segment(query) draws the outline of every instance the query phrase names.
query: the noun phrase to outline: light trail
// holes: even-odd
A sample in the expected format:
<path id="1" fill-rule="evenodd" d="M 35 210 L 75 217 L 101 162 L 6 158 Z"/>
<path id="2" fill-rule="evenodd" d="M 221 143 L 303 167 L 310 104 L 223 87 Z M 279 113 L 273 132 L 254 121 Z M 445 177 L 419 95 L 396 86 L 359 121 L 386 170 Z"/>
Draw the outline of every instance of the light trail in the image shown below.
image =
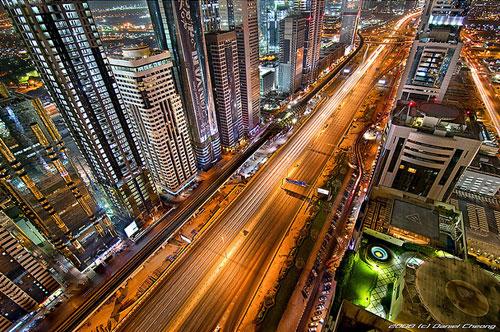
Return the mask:
<path id="1" fill-rule="evenodd" d="M 477 88 L 491 120 L 492 121 L 498 136 L 500 136 L 500 114 L 496 111 L 492 101 L 488 95 L 487 90 L 484 86 L 484 84 L 479 76 L 477 69 L 472 62 L 467 56 L 466 61 L 471 72 L 473 80 Z"/>
<path id="2" fill-rule="evenodd" d="M 298 134 L 292 137 L 282 150 L 269 160 L 266 166 L 253 177 L 239 199 L 234 200 L 213 223 L 213 227 L 192 244 L 191 251 L 181 259 L 168 277 L 168 284 L 164 279 L 158 289 L 154 290 L 155 296 L 149 296 L 137 311 L 130 314 L 129 319 L 119 329 L 124 331 L 161 329 L 173 331 L 178 330 L 196 314 L 203 314 L 203 300 L 209 298 L 212 286 L 220 282 L 224 271 L 230 271 L 228 263 L 245 254 L 240 252 L 244 246 L 242 230 L 246 230 L 248 234 L 263 232 L 262 226 L 267 227 L 265 214 L 282 194 L 279 188 L 280 181 L 287 173 L 290 167 L 304 152 L 307 147 L 324 125 L 326 120 L 331 117 L 344 98 L 351 92 L 385 49 L 387 45 L 380 45 L 368 59 L 346 79 L 336 94 L 320 107 L 303 126 Z M 350 114 L 338 113 L 338 120 L 343 123 L 352 116 Z M 400 20 L 400 26 L 413 15 L 409 15 Z M 210 308 L 211 315 L 216 315 L 215 308 Z M 240 270 L 235 268 L 233 273 L 237 276 Z M 277 207 L 287 210 L 287 206 Z M 260 239 L 255 234 L 252 239 Z M 222 244 L 221 235 L 226 240 Z M 226 278 L 225 283 L 231 283 Z"/>

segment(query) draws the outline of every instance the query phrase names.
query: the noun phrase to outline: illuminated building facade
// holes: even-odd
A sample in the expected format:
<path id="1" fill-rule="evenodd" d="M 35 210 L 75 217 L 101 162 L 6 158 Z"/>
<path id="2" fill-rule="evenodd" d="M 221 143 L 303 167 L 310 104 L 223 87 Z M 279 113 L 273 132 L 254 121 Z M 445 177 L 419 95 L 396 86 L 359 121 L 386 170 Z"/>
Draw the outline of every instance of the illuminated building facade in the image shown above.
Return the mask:
<path id="1" fill-rule="evenodd" d="M 110 63 L 117 83 L 132 122 L 132 127 L 135 131 L 139 142 L 139 146 L 155 183 L 159 190 L 164 190 L 170 194 L 177 195 L 190 183 L 195 179 L 197 172 L 195 158 L 191 144 L 186 120 L 180 97 L 176 90 L 172 74 L 172 62 L 169 51 L 151 52 L 148 46 L 124 48 L 122 57 L 110 57 Z"/>
<path id="2" fill-rule="evenodd" d="M 481 143 L 465 115 L 461 111 L 438 104 L 425 103 L 420 105 L 399 103 L 395 110 L 388 130 L 386 142 L 381 155 L 380 173 L 375 181 L 379 186 L 388 187 L 415 198 L 426 200 L 446 201 L 451 194 L 461 176 L 474 158 L 479 150 Z"/>
<path id="3" fill-rule="evenodd" d="M 307 18 L 306 23 L 305 51 L 304 58 L 302 84 L 307 85 L 315 80 L 317 73 L 317 69 L 320 58 L 321 41 L 323 24 L 323 17 L 325 9 L 325 0 L 298 0 L 295 5 L 295 9 L 301 13 L 305 14 Z"/>
<path id="4" fill-rule="evenodd" d="M 302 82 L 304 58 L 305 54 L 305 42 L 307 22 L 306 16 L 298 14 L 287 17 L 280 22 L 280 50 L 278 78 L 278 89 L 283 92 L 292 94 L 300 88 Z"/>
<path id="5" fill-rule="evenodd" d="M 339 42 L 345 44 L 347 48 L 353 45 L 355 38 L 360 16 L 361 4 L 361 0 L 343 0 L 342 6 L 341 21 L 341 28 Z"/>
<path id="6" fill-rule="evenodd" d="M 1 206 L 1 210 L 12 219 L 31 241 L 46 248 L 49 253 L 54 250 L 68 259 L 76 268 L 85 267 L 84 261 L 91 263 L 97 251 L 116 235 L 113 225 L 102 209 L 98 205 L 68 158 L 66 148 L 61 136 L 39 100 L 17 93 L 5 93 L 0 96 L 0 187 L 4 193 L 4 202 Z"/>
<path id="7" fill-rule="evenodd" d="M 30 240 L 18 237 L 16 227 L 11 219 L 4 213 L 0 210 L 0 322 L 0 331 L 7 331 L 16 321 L 37 308 L 41 304 L 52 294 L 60 288 L 59 284 L 52 276 L 43 258 L 36 254 L 29 251 L 25 248 L 25 243 Z"/>
<path id="8" fill-rule="evenodd" d="M 224 148 L 234 148 L 243 135 L 242 110 L 240 88 L 240 81 L 238 57 L 237 37 L 235 31 L 228 31 L 224 32 L 216 32 L 205 35 L 207 48 L 217 117 L 217 121 L 221 138 L 221 143 Z"/>
<path id="9" fill-rule="evenodd" d="M 202 4 L 200 0 L 195 1 L 181 0 L 156 0 L 148 2 L 149 9 L 159 49 L 170 51 L 172 56 L 175 84 L 183 102 L 191 133 L 191 137 L 199 169 L 208 169 L 221 158 L 220 138 L 218 131 L 213 97 L 204 36 L 204 23 L 202 17 Z"/>
<path id="10" fill-rule="evenodd" d="M 458 62 L 462 45 L 460 38 L 460 30 L 466 14 L 466 2 L 455 0 L 431 0 L 426 2 L 418 34 L 412 46 L 398 92 L 398 98 L 405 100 L 425 100 L 442 101 Z"/>
<path id="11" fill-rule="evenodd" d="M 136 138 L 130 128 L 130 120 L 127 115 L 106 57 L 102 52 L 102 46 L 96 26 L 88 5 L 87 1 L 61 1 L 57 2 L 18 0 L 4 0 L 2 2 L 12 20 L 47 88 L 63 117 L 81 153 L 85 158 L 94 178 L 103 189 L 111 205 L 112 211 L 120 220 L 149 220 L 159 201 L 148 172 L 143 163 L 143 159 L 136 145 Z"/>

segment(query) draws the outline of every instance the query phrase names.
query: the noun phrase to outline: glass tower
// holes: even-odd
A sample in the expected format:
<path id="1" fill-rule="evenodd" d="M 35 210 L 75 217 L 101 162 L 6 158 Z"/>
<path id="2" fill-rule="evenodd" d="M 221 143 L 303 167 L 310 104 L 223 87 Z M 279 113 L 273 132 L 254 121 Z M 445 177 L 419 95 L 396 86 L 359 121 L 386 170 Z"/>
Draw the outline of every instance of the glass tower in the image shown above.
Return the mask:
<path id="1" fill-rule="evenodd" d="M 149 220 L 153 211 L 158 204 L 158 197 L 151 183 L 150 176 L 145 167 L 133 133 L 130 129 L 130 120 L 127 116 L 107 59 L 104 53 L 100 38 L 87 1 L 49 1 L 1 0 L 7 10 L 49 92 L 59 109 L 80 151 L 85 158 L 94 178 L 103 189 L 112 207 L 112 212 L 123 220 Z"/>

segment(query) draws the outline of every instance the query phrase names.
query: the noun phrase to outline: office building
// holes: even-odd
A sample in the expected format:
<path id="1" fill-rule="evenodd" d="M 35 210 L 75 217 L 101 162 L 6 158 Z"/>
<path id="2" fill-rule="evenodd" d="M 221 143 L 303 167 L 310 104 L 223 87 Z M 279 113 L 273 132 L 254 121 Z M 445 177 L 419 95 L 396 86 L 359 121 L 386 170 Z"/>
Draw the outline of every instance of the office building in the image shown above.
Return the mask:
<path id="1" fill-rule="evenodd" d="M 456 109 L 437 104 L 425 103 L 418 105 L 414 103 L 399 103 L 395 109 L 389 126 L 385 145 L 380 157 L 380 163 L 375 181 L 376 185 L 391 188 L 397 190 L 405 195 L 425 200 L 446 201 L 452 192 L 461 176 L 474 158 L 480 147 L 481 143 L 471 124 L 472 119 L 462 112 Z"/>
<path id="2" fill-rule="evenodd" d="M 181 97 L 187 118 L 198 167 L 202 169 L 208 169 L 221 158 L 220 139 L 217 126 L 210 76 L 208 67 L 204 33 L 204 23 L 202 19 L 201 1 L 175 0 L 154 0 L 148 2 L 152 23 L 159 48 L 163 50 L 170 50 L 172 57 L 174 78 L 177 89 Z"/>
<path id="3" fill-rule="evenodd" d="M 280 22 L 280 50 L 278 78 L 278 89 L 282 92 L 292 94 L 300 88 L 303 80 L 303 68 L 305 53 L 305 45 L 307 17 L 302 14 L 296 14 L 287 17 Z"/>
<path id="4" fill-rule="evenodd" d="M 345 45 L 340 43 L 333 43 L 329 46 L 321 48 L 320 58 L 320 62 L 317 68 L 321 71 L 326 69 L 333 64 L 342 57 L 345 53 Z"/>
<path id="5" fill-rule="evenodd" d="M 227 31 L 225 32 L 216 32 L 205 35 L 207 47 L 211 78 L 219 131 L 221 139 L 222 146 L 226 148 L 233 148 L 243 136 L 242 107 L 241 102 L 237 38 L 235 31 Z"/>
<path id="6" fill-rule="evenodd" d="M 46 301 L 50 295 L 60 288 L 59 284 L 50 273 L 46 263 L 41 256 L 36 253 L 28 251 L 24 244 L 30 241 L 21 236 L 19 231 L 13 222 L 7 215 L 0 211 L 0 249 L 1 253 L 0 258 L 0 331 L 6 331 L 12 327 L 15 322 L 27 314 L 36 309 Z"/>
<path id="7" fill-rule="evenodd" d="M 0 96 L 0 157 L 2 173 L 0 177 L 0 186 L 6 194 L 5 202 L 1 208 L 28 236 L 34 242 L 48 248 L 52 247 L 64 255 L 77 267 L 82 267 L 81 262 L 91 263 L 96 256 L 98 251 L 112 241 L 115 231 L 108 217 L 104 214 L 104 210 L 97 205 L 94 196 L 88 190 L 68 156 L 66 147 L 60 134 L 39 100 L 25 95 L 4 90 Z"/>
<path id="8" fill-rule="evenodd" d="M 201 0 L 201 9 L 202 11 L 201 16 L 203 21 L 204 31 L 206 33 L 217 31 L 220 29 L 219 1 L 220 0 Z"/>
<path id="9" fill-rule="evenodd" d="M 472 193 L 482 195 L 493 197 L 500 193 L 500 159 L 496 156 L 491 156 L 480 153 L 479 152 L 465 171 L 457 183 L 457 189 L 458 189 Z"/>
<path id="10" fill-rule="evenodd" d="M 260 92 L 259 69 L 259 34 L 257 0 L 221 0 L 219 12 L 221 16 L 221 30 L 235 30 L 237 39 L 241 94 L 242 114 L 244 133 L 247 135 L 252 132 L 260 122 Z"/>
<path id="11" fill-rule="evenodd" d="M 261 0 L 259 3 L 259 20 L 260 52 L 261 55 L 276 54 L 279 52 L 279 31 L 280 21 L 290 13 L 292 8 L 292 1 L 280 0 Z"/>
<path id="12" fill-rule="evenodd" d="M 96 26 L 86 1 L 60 1 L 56 2 L 19 0 L 3 0 L 2 3 L 8 12 L 51 96 L 64 118 L 81 153 L 85 158 L 94 178 L 104 190 L 114 213 L 121 220 L 150 220 L 151 214 L 158 205 L 158 197 L 151 183 L 150 175 L 144 165 L 128 118 L 106 57 L 102 52 L 102 46 Z"/>
<path id="13" fill-rule="evenodd" d="M 307 17 L 306 22 L 306 30 L 304 58 L 303 71 L 302 84 L 306 85 L 314 81 L 317 75 L 317 67 L 320 59 L 321 39 L 322 35 L 323 17 L 325 9 L 325 0 L 298 0 L 296 3 L 296 10 L 303 14 Z"/>
<path id="14" fill-rule="evenodd" d="M 180 97 L 176 90 L 172 74 L 173 65 L 169 51 L 152 52 L 148 46 L 140 45 L 123 49 L 122 57 L 111 57 L 110 62 L 114 75 L 125 104 L 143 156 L 149 170 L 158 189 L 174 195 L 178 194 L 195 179 L 197 173 L 196 162 L 191 144 L 186 120 Z"/>
<path id="15" fill-rule="evenodd" d="M 339 42 L 344 44 L 348 50 L 353 45 L 356 37 L 356 32 L 360 17 L 361 5 L 361 0 L 343 0 L 342 6 L 341 21 L 341 29 L 340 33 Z"/>
<path id="16" fill-rule="evenodd" d="M 398 91 L 398 98 L 405 100 L 423 100 L 442 101 L 458 62 L 462 45 L 460 41 L 460 31 L 466 12 L 465 1 L 451 0 L 433 0 L 427 2 L 421 19 L 419 31 L 413 44 L 406 65 Z"/>
<path id="17" fill-rule="evenodd" d="M 262 96 L 264 96 L 271 92 L 275 90 L 276 77 L 277 71 L 278 66 L 274 65 L 270 66 L 261 66 L 260 69 L 260 92 Z"/>

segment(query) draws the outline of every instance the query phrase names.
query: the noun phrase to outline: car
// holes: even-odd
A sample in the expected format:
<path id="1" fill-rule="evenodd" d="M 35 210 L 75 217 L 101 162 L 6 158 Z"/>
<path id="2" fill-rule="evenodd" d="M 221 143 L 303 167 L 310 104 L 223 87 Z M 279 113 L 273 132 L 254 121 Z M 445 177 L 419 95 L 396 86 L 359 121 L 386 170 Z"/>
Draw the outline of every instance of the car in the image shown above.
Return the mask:
<path id="1" fill-rule="evenodd" d="M 331 288 L 331 286 L 325 285 L 323 288 L 323 290 L 330 290 Z"/>
<path id="2" fill-rule="evenodd" d="M 326 281 L 326 278 L 325 281 L 324 286 L 331 286 L 331 282 L 330 281 Z"/>
<path id="3" fill-rule="evenodd" d="M 316 332 L 317 330 L 317 328 L 316 327 L 312 327 L 308 329 L 308 332 Z"/>
<path id="4" fill-rule="evenodd" d="M 318 326 L 318 322 L 311 322 L 309 325 L 309 327 L 317 327 Z"/>
<path id="5" fill-rule="evenodd" d="M 319 297 L 320 302 L 321 301 L 325 301 L 327 297 L 323 295 Z"/>
<path id="6" fill-rule="evenodd" d="M 318 310 L 322 310 L 326 307 L 322 304 L 319 304 L 316 308 Z"/>
<path id="7" fill-rule="evenodd" d="M 320 310 L 318 310 L 314 312 L 314 315 L 321 315 L 322 311 Z"/>
<path id="8" fill-rule="evenodd" d="M 323 295 L 326 295 L 330 293 L 330 291 L 329 290 L 325 290 L 324 291 L 323 290 L 321 294 Z"/>
<path id="9" fill-rule="evenodd" d="M 312 319 L 312 321 L 316 322 L 317 321 L 321 319 L 321 316 L 317 315 L 318 316 L 314 316 Z"/>

